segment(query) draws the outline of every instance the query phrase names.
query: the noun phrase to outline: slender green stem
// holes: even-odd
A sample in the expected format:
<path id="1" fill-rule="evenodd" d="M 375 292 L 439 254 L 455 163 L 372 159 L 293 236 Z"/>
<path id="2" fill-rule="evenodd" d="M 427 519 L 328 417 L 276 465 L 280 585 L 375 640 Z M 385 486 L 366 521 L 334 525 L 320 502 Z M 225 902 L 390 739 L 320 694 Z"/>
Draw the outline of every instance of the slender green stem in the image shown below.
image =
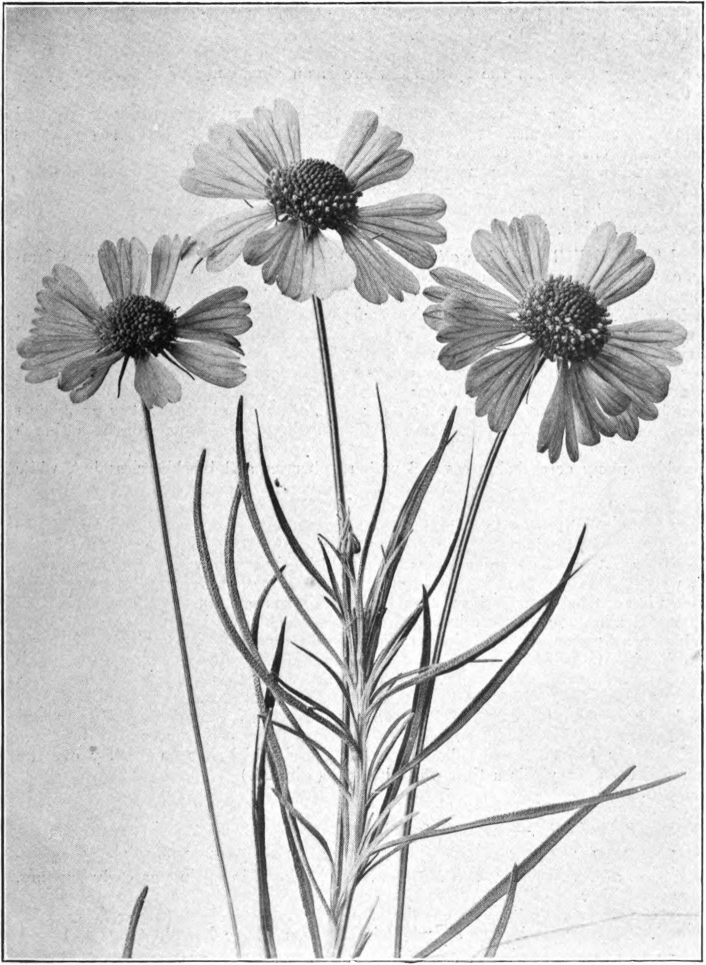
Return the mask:
<path id="1" fill-rule="evenodd" d="M 444 602 L 431 663 L 439 662 L 465 556 L 481 501 L 489 480 L 490 475 L 508 430 L 507 428 L 496 436 L 486 462 L 472 500 L 455 555 L 451 575 Z M 401 958 L 404 921 L 404 912 L 409 855 L 409 847 L 400 851 L 394 958 Z M 433 694 L 435 679 L 431 678 L 424 696 L 425 707 L 417 742 L 417 749 L 423 750 Z M 416 791 L 412 791 L 408 796 L 405 809 L 407 815 L 411 815 L 415 808 Z M 410 784 L 418 781 L 420 764 L 411 771 Z M 412 818 L 403 827 L 402 836 L 406 837 L 411 834 Z"/>
<path id="2" fill-rule="evenodd" d="M 339 428 L 331 361 L 322 302 L 317 296 L 312 296 L 317 331 L 327 409 L 339 532 L 339 550 L 347 555 L 348 547 L 344 545 L 348 523 Z M 344 860 L 348 845 L 347 838 L 350 832 L 348 803 L 342 793 L 339 798 L 336 839 L 336 858 L 332 872 L 331 907 L 337 907 Z M 349 645 L 349 630 L 344 627 L 343 638 L 343 660 L 349 668 L 355 657 Z M 342 741 L 340 777 L 347 783 L 349 763 L 349 748 Z M 345 612 L 350 601 L 350 582 L 344 566 L 342 576 L 342 599 Z M 342 718 L 347 728 L 350 722 L 350 710 L 344 698 L 342 706 Z"/>
<path id="3" fill-rule="evenodd" d="M 149 409 L 143 404 L 143 414 L 153 475 L 165 555 L 171 591 L 180 651 L 192 726 L 215 846 L 225 893 L 237 957 L 241 957 L 240 942 L 231 893 L 221 844 L 197 711 L 183 624 L 167 524 L 151 417 Z"/>
<path id="4" fill-rule="evenodd" d="M 345 526 L 346 510 L 345 493 L 340 438 L 334 388 L 334 383 L 322 302 L 316 295 L 312 297 L 316 322 L 328 416 L 331 451 L 333 463 L 334 481 L 339 527 L 339 535 L 343 535 Z"/>

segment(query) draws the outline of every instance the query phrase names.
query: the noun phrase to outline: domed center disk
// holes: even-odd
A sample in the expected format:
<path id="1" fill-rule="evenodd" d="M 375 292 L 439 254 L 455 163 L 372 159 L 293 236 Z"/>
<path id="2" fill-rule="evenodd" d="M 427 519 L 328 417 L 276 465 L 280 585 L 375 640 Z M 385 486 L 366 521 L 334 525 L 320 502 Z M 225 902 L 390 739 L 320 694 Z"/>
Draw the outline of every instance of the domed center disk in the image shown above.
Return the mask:
<path id="1" fill-rule="evenodd" d="M 105 310 L 99 333 L 105 346 L 130 356 L 138 356 L 148 352 L 157 355 L 172 343 L 176 335 L 176 312 L 170 309 L 162 303 L 144 295 L 131 295 L 112 304 Z"/>
<path id="2" fill-rule="evenodd" d="M 606 308 L 600 304 L 588 288 L 569 277 L 551 276 L 545 281 L 534 285 L 525 295 L 518 314 L 518 323 L 521 329 L 539 345 L 545 357 L 552 361 L 559 358 L 569 361 L 578 361 L 594 357 L 599 354 L 608 339 L 608 326 L 611 321 Z"/>
<path id="3" fill-rule="evenodd" d="M 274 207 L 278 220 L 299 220 L 310 231 L 321 229 L 341 229 L 355 218 L 357 200 L 363 192 L 356 192 L 341 169 L 331 163 L 317 159 L 305 159 L 283 169 L 276 168 L 271 171 L 266 181 L 266 194 Z"/>

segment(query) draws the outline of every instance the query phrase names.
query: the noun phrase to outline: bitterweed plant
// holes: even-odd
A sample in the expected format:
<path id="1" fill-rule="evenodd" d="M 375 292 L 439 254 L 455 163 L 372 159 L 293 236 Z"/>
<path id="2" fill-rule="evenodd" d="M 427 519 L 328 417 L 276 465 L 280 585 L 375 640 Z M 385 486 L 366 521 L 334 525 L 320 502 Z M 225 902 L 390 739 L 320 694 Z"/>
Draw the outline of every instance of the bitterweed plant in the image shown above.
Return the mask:
<path id="1" fill-rule="evenodd" d="M 239 401 L 235 437 L 238 478 L 225 535 L 225 568 L 229 606 L 217 581 L 203 521 L 204 452 L 197 471 L 194 506 L 197 543 L 210 594 L 228 636 L 253 673 L 259 723 L 253 765 L 252 809 L 257 861 L 261 934 L 266 957 L 278 955 L 267 869 L 265 795 L 267 770 L 280 809 L 315 957 L 361 957 L 372 932 L 374 907 L 354 933 L 349 926 L 356 893 L 365 878 L 394 856 L 399 864 L 394 956 L 402 957 L 409 848 L 417 842 L 483 827 L 570 812 L 570 817 L 458 920 L 414 956 L 430 956 L 504 898 L 487 957 L 495 955 L 506 928 L 519 882 L 596 806 L 672 781 L 678 774 L 624 789 L 630 767 L 599 792 L 581 799 L 548 803 L 455 825 L 447 818 L 414 830 L 416 791 L 435 777 L 420 770 L 485 707 L 536 644 L 580 567 L 583 528 L 567 563 L 543 596 L 488 638 L 448 660 L 442 655 L 463 564 L 490 476 L 517 409 L 545 363 L 557 364 L 557 386 L 541 426 L 538 448 L 557 460 L 565 436 L 570 459 L 578 459 L 578 444 L 593 445 L 604 435 L 635 439 L 639 419 L 655 418 L 670 382 L 667 366 L 680 360 L 674 349 L 686 336 L 680 325 L 664 320 L 612 326 L 607 307 L 647 283 L 655 266 L 629 235 L 617 235 L 612 225 L 603 225 L 590 236 L 576 278 L 548 275 L 549 236 L 542 219 L 531 215 L 474 235 L 473 250 L 484 268 L 510 291 L 508 297 L 453 269 L 436 269 L 425 319 L 445 345 L 439 360 L 449 369 L 470 366 L 466 389 L 497 435 L 475 484 L 472 457 L 465 498 L 440 569 L 419 582 L 419 593 L 401 625 L 388 627 L 388 600 L 418 516 L 453 435 L 455 411 L 448 418 L 437 447 L 422 468 L 400 510 L 374 570 L 371 551 L 388 479 L 388 450 L 383 405 L 378 393 L 382 443 L 382 481 L 366 532 L 355 533 L 345 492 L 339 427 L 322 298 L 354 282 L 360 296 L 375 304 L 419 289 L 416 279 L 381 247 L 381 242 L 419 268 L 431 268 L 445 233 L 437 223 L 446 206 L 435 195 L 420 195 L 359 209 L 357 200 L 365 189 L 403 176 L 413 157 L 399 147 L 402 136 L 379 126 L 375 114 L 356 114 L 334 163 L 301 157 L 298 116 L 290 104 L 278 100 L 273 112 L 260 108 L 251 120 L 215 127 L 181 182 L 190 191 L 207 196 L 262 200 L 264 204 L 218 220 L 196 235 L 197 250 L 210 270 L 222 270 L 242 254 L 246 263 L 263 266 L 263 279 L 296 300 L 312 298 L 325 389 L 339 531 L 335 541 L 319 535 L 320 562 L 307 552 L 289 523 L 269 471 L 262 434 L 257 426 L 258 464 L 274 515 L 295 559 L 318 588 L 339 624 L 335 635 L 323 631 L 274 552 L 253 494 L 243 399 Z M 281 735 L 297 739 L 338 791 L 338 808 L 328 838 L 326 815 L 303 815 L 293 800 Z M 434 735 L 428 733 L 436 680 L 490 660 L 500 665 L 451 722 Z M 240 592 L 235 550 L 241 507 L 272 572 L 249 618 Z M 290 640 L 283 620 L 271 664 L 261 653 L 261 620 L 267 595 L 277 584 L 312 636 L 308 647 Z M 334 681 L 340 701 L 333 705 L 311 684 L 297 687 L 282 669 L 285 648 L 293 645 Z M 395 671 L 395 659 L 419 637 L 419 662 L 413 670 Z M 316 873 L 308 852 L 313 844 L 325 856 L 330 872 L 328 883 Z M 515 643 L 510 656 L 498 661 L 495 648 L 513 636 Z M 338 232 L 344 248 L 334 250 L 326 230 Z M 430 601 L 442 598 L 436 621 Z"/>
<path id="2" fill-rule="evenodd" d="M 418 269 L 431 269 L 446 232 L 439 222 L 447 206 L 436 194 L 414 194 L 359 207 L 363 193 L 407 174 L 414 156 L 400 146 L 403 137 L 366 111 L 355 114 L 332 162 L 301 156 L 298 114 L 286 101 L 276 101 L 273 111 L 258 109 L 253 118 L 214 127 L 181 181 L 186 190 L 207 197 L 243 200 L 247 206 L 208 225 L 187 242 L 162 236 L 150 256 L 137 238 L 102 245 L 98 261 L 112 300 L 102 308 L 78 274 L 61 264 L 45 280 L 32 333 L 18 346 L 30 383 L 52 379 L 78 403 L 93 397 L 116 362 L 122 364 L 118 386 L 131 359 L 145 423 L 193 731 L 237 956 L 241 948 L 200 731 L 171 553 L 150 411 L 181 399 L 181 387 L 159 357 L 191 375 L 229 389 L 245 380 L 239 338 L 251 325 L 245 289 L 235 286 L 212 294 L 181 315 L 165 304 L 178 264 L 193 251 L 211 272 L 227 269 L 241 256 L 289 298 L 312 301 L 323 375 L 338 527 L 333 539 L 317 533 L 320 556 L 311 557 L 289 523 L 268 467 L 263 437 L 257 425 L 258 464 L 276 522 L 294 558 L 332 611 L 334 631 L 322 628 L 273 548 L 253 492 L 243 397 L 238 404 L 235 438 L 238 476 L 224 538 L 226 594 L 217 581 L 203 519 L 204 453 L 198 467 L 194 498 L 195 535 L 208 589 L 225 631 L 253 675 L 257 729 L 252 769 L 252 812 L 262 946 L 266 958 L 277 958 L 274 907 L 269 886 L 266 821 L 268 776 L 278 806 L 315 957 L 361 957 L 372 934 L 374 907 L 354 930 L 351 915 L 360 884 L 392 857 L 398 861 L 396 919 L 390 947 L 395 957 L 411 954 L 403 940 L 410 847 L 421 841 L 495 825 L 567 813 L 563 823 L 444 932 L 414 955 L 431 956 L 500 901 L 502 906 L 486 955 L 491 958 L 500 947 L 520 881 L 595 807 L 667 783 L 678 774 L 624 789 L 630 767 L 597 793 L 453 824 L 450 817 L 415 828 L 417 791 L 436 777 L 421 768 L 473 721 L 535 646 L 579 569 L 584 527 L 567 562 L 543 595 L 492 635 L 449 659 L 443 652 L 461 574 L 483 496 L 516 412 L 539 373 L 556 365 L 556 386 L 539 428 L 538 448 L 556 462 L 564 447 L 571 459 L 606 435 L 634 441 L 641 420 L 656 418 L 686 332 L 668 319 L 614 325 L 607 309 L 648 283 L 655 266 L 630 235 L 604 223 L 588 237 L 575 277 L 548 274 L 549 234 L 541 218 L 530 215 L 473 234 L 472 249 L 478 261 L 507 292 L 500 292 L 455 269 L 435 268 L 424 317 L 443 345 L 439 361 L 448 369 L 468 368 L 466 390 L 496 436 L 477 478 L 471 455 L 463 504 L 438 572 L 422 575 L 404 621 L 390 627 L 389 600 L 417 520 L 453 437 L 455 410 L 447 419 L 436 448 L 421 468 L 376 561 L 372 552 L 389 474 L 384 407 L 378 393 L 382 446 L 381 484 L 366 530 L 355 533 L 345 487 L 335 390 L 322 298 L 351 286 L 372 305 L 420 292 L 419 280 L 390 251 Z M 292 793 L 284 737 L 298 741 L 337 794 L 336 814 L 303 815 Z M 455 717 L 436 733 L 429 733 L 436 680 L 489 662 L 496 665 Z M 242 509 L 271 572 L 251 612 L 242 595 L 235 550 Z M 271 661 L 264 658 L 263 608 L 276 586 L 308 631 L 307 645 L 294 641 L 282 621 Z M 295 684 L 284 660 L 287 647 L 296 647 L 336 688 L 333 702 L 313 683 Z M 131 957 L 146 888 L 137 899 L 123 955 Z M 402 652 L 420 654 L 412 669 L 399 670 Z M 497 647 L 513 638 L 513 650 L 499 660 Z"/>

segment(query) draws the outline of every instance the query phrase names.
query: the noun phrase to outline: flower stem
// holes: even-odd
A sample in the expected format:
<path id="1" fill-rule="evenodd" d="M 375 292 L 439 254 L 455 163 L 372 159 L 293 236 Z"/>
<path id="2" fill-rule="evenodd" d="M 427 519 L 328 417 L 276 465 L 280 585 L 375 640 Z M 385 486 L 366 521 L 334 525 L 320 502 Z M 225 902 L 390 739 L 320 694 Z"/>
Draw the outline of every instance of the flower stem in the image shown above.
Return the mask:
<path id="1" fill-rule="evenodd" d="M 312 299 L 317 331 L 327 409 L 339 532 L 339 548 L 342 553 L 347 554 L 346 540 L 348 525 L 340 438 L 332 368 L 322 302 L 316 295 Z M 335 858 L 332 874 L 331 903 L 332 908 L 338 906 L 342 872 L 346 854 L 350 815 L 345 795 L 341 793 L 338 807 Z M 349 754 L 347 744 L 341 742 L 340 775 L 343 781 L 348 782 Z M 348 665 L 356 659 L 349 645 L 349 632 L 344 625 L 342 646 L 344 660 Z M 347 604 L 350 599 L 350 582 L 344 566 L 342 574 L 342 588 L 343 600 Z M 350 722 L 349 708 L 344 698 L 342 705 L 342 720 L 347 728 Z"/>
<path id="2" fill-rule="evenodd" d="M 150 411 L 143 403 L 143 414 L 154 481 L 164 549 L 168 572 L 180 651 L 192 726 L 207 803 L 213 837 L 225 892 L 237 958 L 241 958 L 241 951 L 237 925 L 218 828 L 196 705 L 175 574 L 169 537 Z"/>
<path id="3" fill-rule="evenodd" d="M 322 302 L 316 295 L 312 298 L 315 314 L 328 416 L 331 451 L 333 463 L 334 480 L 339 526 L 339 535 L 343 536 L 345 524 L 346 512 L 345 493 L 340 439 L 332 370 Z"/>

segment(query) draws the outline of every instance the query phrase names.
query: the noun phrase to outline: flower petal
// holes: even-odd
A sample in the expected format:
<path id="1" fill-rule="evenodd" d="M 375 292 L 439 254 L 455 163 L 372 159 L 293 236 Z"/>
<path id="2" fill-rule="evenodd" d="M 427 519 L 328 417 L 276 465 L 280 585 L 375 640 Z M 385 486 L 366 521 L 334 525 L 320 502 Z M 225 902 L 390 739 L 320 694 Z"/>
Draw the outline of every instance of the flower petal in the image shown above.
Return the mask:
<path id="1" fill-rule="evenodd" d="M 380 240 L 410 263 L 419 268 L 429 268 L 436 262 L 436 253 L 431 244 L 442 244 L 446 239 L 446 231 L 437 221 L 445 213 L 446 204 L 439 196 L 420 194 L 397 198 L 380 204 L 359 209 L 356 220 L 357 229 L 368 238 Z"/>
<path id="2" fill-rule="evenodd" d="M 156 242 L 153 249 L 151 259 L 151 283 L 150 294 L 153 299 L 165 303 L 169 295 L 180 260 L 192 246 L 192 239 L 187 238 L 183 243 L 177 234 L 172 238 L 164 234 Z"/>
<path id="3" fill-rule="evenodd" d="M 79 274 L 66 265 L 55 265 L 52 274 L 43 278 L 44 291 L 38 293 L 37 297 L 43 310 L 50 315 L 61 314 L 63 319 L 73 321 L 82 327 L 91 328 L 102 319 L 103 312 L 89 288 Z"/>
<path id="4" fill-rule="evenodd" d="M 315 295 L 323 300 L 336 291 L 348 289 L 354 282 L 356 275 L 356 264 L 341 246 L 336 244 L 322 233 L 318 232 L 304 244 L 304 267 L 301 293 L 298 300 L 303 300 Z"/>
<path id="5" fill-rule="evenodd" d="M 143 243 L 134 236 L 129 243 L 125 238 L 118 240 L 118 256 L 121 276 L 123 280 L 123 287 L 129 295 L 143 295 L 147 273 L 148 253 Z"/>
<path id="6" fill-rule="evenodd" d="M 459 291 L 471 296 L 478 304 L 495 311 L 509 312 L 516 311 L 519 307 L 517 302 L 503 293 L 495 290 L 458 270 L 450 268 L 440 267 L 432 270 L 431 274 L 434 280 L 443 288 L 452 291 Z M 446 292 L 443 297 L 450 293 Z"/>
<path id="7" fill-rule="evenodd" d="M 267 204 L 216 219 L 200 230 L 196 236 L 197 253 L 206 259 L 207 270 L 214 272 L 223 270 L 231 265 L 243 252 L 248 240 L 259 232 L 274 220 L 274 209 Z"/>
<path id="8" fill-rule="evenodd" d="M 103 372 L 102 381 L 109 368 L 116 362 L 123 357 L 124 353 L 105 349 L 101 352 L 77 359 L 62 367 L 58 381 L 58 388 L 63 391 L 69 391 L 83 385 L 86 381 L 93 380 L 97 373 Z"/>
<path id="9" fill-rule="evenodd" d="M 187 371 L 208 382 L 223 387 L 230 388 L 241 384 L 245 378 L 245 369 L 234 350 L 219 342 L 191 342 L 175 341 L 170 347 L 169 352 Z"/>
<path id="10" fill-rule="evenodd" d="M 526 215 L 520 218 L 514 218 L 508 227 L 506 223 L 496 220 L 492 222 L 490 232 L 483 230 L 475 231 L 472 240 L 472 250 L 476 258 L 485 270 L 517 298 L 521 299 L 529 288 L 545 279 L 547 274 L 550 241 L 547 227 L 540 217 L 533 215 Z"/>
<path id="11" fill-rule="evenodd" d="M 232 287 L 218 292 L 202 300 L 176 320 L 178 338 L 221 341 L 239 346 L 236 337 L 251 328 L 252 323 L 249 317 L 250 306 L 242 300 L 247 296 L 247 291 L 240 287 Z"/>
<path id="12" fill-rule="evenodd" d="M 70 399 L 73 403 L 79 403 L 85 401 L 96 393 L 103 383 L 110 369 L 114 362 L 112 361 L 101 366 L 96 367 L 83 384 L 72 390 L 69 395 Z"/>
<path id="13" fill-rule="evenodd" d="M 262 274 L 266 283 L 271 284 L 276 280 L 284 294 L 295 277 L 300 281 L 303 274 L 303 230 L 297 221 L 287 221 L 260 232 L 248 240 L 243 255 L 245 262 L 252 266 L 263 265 Z"/>
<path id="14" fill-rule="evenodd" d="M 639 360 L 628 360 L 612 355 L 606 345 L 598 357 L 590 360 L 587 364 L 600 378 L 628 400 L 628 404 L 622 409 L 623 413 L 631 404 L 643 419 L 654 419 L 658 416 L 655 401 L 662 401 L 668 392 L 669 374 L 666 369 L 661 373 L 640 364 Z M 653 383 L 653 376 L 657 377 Z"/>
<path id="15" fill-rule="evenodd" d="M 613 223 L 607 222 L 594 229 L 589 237 L 581 254 L 577 271 L 577 280 L 588 286 L 600 302 L 608 306 L 634 293 L 646 284 L 654 273 L 654 262 L 644 252 L 636 248 L 636 237 L 630 233 L 624 233 L 618 236 Z"/>
<path id="16" fill-rule="evenodd" d="M 537 448 L 540 453 L 548 450 L 550 462 L 555 463 L 561 454 L 562 444 L 566 435 L 566 449 L 571 460 L 575 462 L 579 456 L 578 443 L 572 396 L 572 388 L 569 378 L 569 370 L 567 365 L 561 363 L 558 367 L 557 382 L 540 425 Z"/>
<path id="17" fill-rule="evenodd" d="M 363 191 L 376 185 L 401 178 L 412 166 L 414 159 L 410 152 L 398 148 L 402 140 L 402 135 L 387 127 L 378 128 L 378 117 L 374 112 L 364 111 L 355 114 L 340 144 L 335 164 L 343 170 L 355 190 Z"/>
<path id="18" fill-rule="evenodd" d="M 509 427 L 513 417 L 540 361 L 540 352 L 533 344 L 520 347 L 500 350 L 477 361 L 469 370 L 466 380 L 466 393 L 472 397 L 476 397 L 476 415 L 482 416 L 487 414 L 490 428 L 495 432 L 499 432 Z"/>
<path id="19" fill-rule="evenodd" d="M 687 330 L 678 323 L 667 320 L 644 320 L 639 322 L 610 326 L 610 341 L 614 346 L 638 353 L 647 360 L 674 365 L 681 364 L 682 358 L 678 352 L 674 351 L 674 347 L 681 345 L 687 337 Z"/>
<path id="20" fill-rule="evenodd" d="M 21 342 L 17 349 L 26 359 L 20 367 L 27 372 L 25 379 L 28 383 L 37 383 L 58 377 L 62 370 L 71 363 L 86 358 L 94 358 L 102 348 L 101 343 L 96 340 L 70 341 L 49 344 L 43 349 L 36 352 L 34 346 L 28 345 L 32 337 Z"/>
<path id="21" fill-rule="evenodd" d="M 147 252 L 143 244 L 136 237 L 129 242 L 123 238 L 118 241 L 117 247 L 110 241 L 106 241 L 101 245 L 98 255 L 100 268 L 112 301 L 116 302 L 133 294 L 142 294 L 147 273 Z"/>
<path id="22" fill-rule="evenodd" d="M 416 277 L 387 253 L 377 242 L 366 237 L 352 225 L 341 232 L 344 248 L 355 264 L 357 271 L 355 278 L 355 286 L 360 295 L 368 301 L 375 304 L 383 304 L 390 294 L 399 301 L 403 301 L 403 293 L 418 294 L 420 286 Z"/>
<path id="23" fill-rule="evenodd" d="M 355 278 L 355 267 L 348 255 L 319 231 L 307 239 L 299 222 L 289 221 L 262 232 L 249 241 L 244 252 L 244 260 L 251 265 L 263 264 L 263 278 L 268 285 L 276 281 L 283 294 L 296 300 L 305 300 L 314 295 L 325 299 L 334 291 L 348 288 Z"/>
<path id="24" fill-rule="evenodd" d="M 469 365 L 519 334 L 513 320 L 509 315 L 480 306 L 471 298 L 464 294 L 454 292 L 441 306 L 441 320 L 431 319 L 424 313 L 425 321 L 438 331 L 437 341 L 449 343 L 442 349 L 438 359 L 446 369 L 458 369 Z"/>
<path id="25" fill-rule="evenodd" d="M 180 400 L 182 391 L 179 383 L 172 373 L 151 354 L 146 354 L 135 359 L 135 376 L 134 385 L 143 402 L 148 409 L 156 405 L 163 408 L 168 402 L 176 402 Z"/>
<path id="26" fill-rule="evenodd" d="M 256 108 L 253 119 L 239 120 L 236 125 L 240 135 L 260 165 L 264 173 L 268 174 L 274 168 L 283 168 L 301 160 L 299 121 L 297 112 L 290 103 L 282 99 L 275 100 L 274 111 L 263 108 Z"/>
<path id="27" fill-rule="evenodd" d="M 221 124 L 212 128 L 209 132 L 210 143 L 199 145 L 194 152 L 195 167 L 186 170 L 180 180 L 182 187 L 191 193 L 206 197 L 222 197 L 240 199 L 265 199 L 266 173 L 235 125 Z"/>

